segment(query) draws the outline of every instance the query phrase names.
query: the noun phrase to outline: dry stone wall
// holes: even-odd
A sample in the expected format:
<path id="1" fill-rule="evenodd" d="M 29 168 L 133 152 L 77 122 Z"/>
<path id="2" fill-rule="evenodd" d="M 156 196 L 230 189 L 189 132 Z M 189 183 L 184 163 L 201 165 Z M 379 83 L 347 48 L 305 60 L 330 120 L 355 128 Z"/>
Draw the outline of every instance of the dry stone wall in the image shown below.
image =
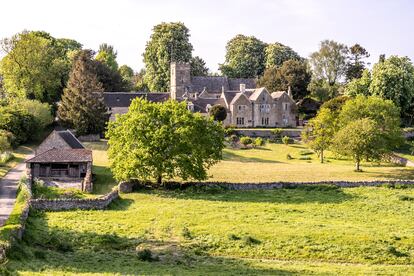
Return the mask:
<path id="1" fill-rule="evenodd" d="M 85 210 L 89 210 L 94 209 L 101 210 L 106 208 L 111 202 L 119 197 L 118 187 L 114 189 L 114 190 L 107 194 L 103 196 L 98 198 L 88 199 L 32 199 L 30 203 L 31 207 L 38 210 L 56 211 L 75 210 L 73 209 Z"/>

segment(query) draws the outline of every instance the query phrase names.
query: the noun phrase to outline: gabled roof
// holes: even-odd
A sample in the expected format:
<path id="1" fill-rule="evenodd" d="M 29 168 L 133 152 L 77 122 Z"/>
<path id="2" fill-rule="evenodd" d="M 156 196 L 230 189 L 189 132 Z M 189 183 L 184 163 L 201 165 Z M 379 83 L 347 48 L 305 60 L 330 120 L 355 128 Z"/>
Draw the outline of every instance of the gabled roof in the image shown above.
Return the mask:
<path id="1" fill-rule="evenodd" d="M 76 149 L 83 149 L 84 147 L 80 142 L 74 135 L 71 131 L 67 130 L 63 131 L 56 131 L 56 132 L 71 148 Z"/>
<path id="2" fill-rule="evenodd" d="M 170 93 L 160 92 L 107 92 L 103 92 L 105 105 L 111 107 L 129 107 L 132 100 L 138 97 L 141 98 L 145 98 L 152 102 L 162 102 L 166 101 L 170 99 Z"/>
<path id="3" fill-rule="evenodd" d="M 92 151 L 87 149 L 61 149 L 53 148 L 46 151 L 36 156 L 25 161 L 27 163 L 57 163 L 78 162 L 92 162 Z"/>
<path id="4" fill-rule="evenodd" d="M 285 91 L 278 91 L 276 92 L 272 92 L 271 94 L 272 98 L 279 98 L 284 94 L 288 95 L 287 94 Z"/>
<path id="5" fill-rule="evenodd" d="M 236 95 L 232 100 L 230 104 L 233 105 L 239 98 L 244 97 L 250 102 L 249 98 L 243 93 L 240 92 L 236 94 Z"/>
<path id="6" fill-rule="evenodd" d="M 262 87 L 260 88 L 258 88 L 254 90 L 254 92 L 250 95 L 249 99 L 252 101 L 256 101 L 262 92 L 264 92 L 268 93 L 266 89 L 267 88 Z"/>
<path id="7" fill-rule="evenodd" d="M 224 91 L 229 89 L 228 81 L 227 77 L 221 76 L 195 76 L 191 78 L 191 91 L 194 92 L 200 92 L 204 90 L 204 87 L 208 92 L 212 93 L 216 92 L 220 92 L 222 91 L 222 87 L 224 87 Z"/>
<path id="8" fill-rule="evenodd" d="M 208 105 L 213 106 L 217 103 L 219 99 L 207 99 L 199 98 L 197 100 L 193 100 L 189 101 L 192 102 L 194 106 L 194 111 L 204 113 L 208 112 L 207 111 L 207 107 Z"/>

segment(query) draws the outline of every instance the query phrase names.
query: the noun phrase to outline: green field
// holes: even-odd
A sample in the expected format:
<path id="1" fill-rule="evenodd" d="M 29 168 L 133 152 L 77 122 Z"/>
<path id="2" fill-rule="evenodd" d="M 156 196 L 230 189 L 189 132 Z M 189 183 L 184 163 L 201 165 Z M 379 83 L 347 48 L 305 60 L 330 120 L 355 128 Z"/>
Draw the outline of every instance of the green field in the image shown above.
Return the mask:
<path id="1" fill-rule="evenodd" d="M 239 149 L 225 148 L 223 154 L 223 160 L 212 167 L 209 171 L 209 181 L 226 182 L 261 182 L 284 181 L 319 181 L 348 180 L 355 181 L 359 180 L 414 179 L 414 168 L 403 167 L 393 164 L 388 163 L 366 162 L 362 163 L 362 172 L 355 172 L 352 160 L 341 158 L 329 152 L 326 153 L 326 162 L 321 164 L 316 154 L 312 153 L 302 144 L 294 144 L 286 146 L 281 144 L 269 144 L 264 147 L 253 149 Z M 114 184 L 114 180 L 108 167 L 109 163 L 106 152 L 106 145 L 105 141 L 94 143 L 85 143 L 86 147 L 93 149 L 94 166 L 93 170 L 97 177 L 94 193 L 104 193 L 110 191 Z M 289 153 L 293 159 L 288 160 L 286 156 Z M 304 157 L 311 158 L 311 160 L 300 160 Z M 305 151 L 307 154 L 301 156 Z"/>
<path id="2" fill-rule="evenodd" d="M 265 191 L 251 191 L 247 192 L 215 190 L 205 191 L 190 190 L 182 191 L 145 191 L 122 195 L 122 199 L 114 202 L 107 211 L 79 211 L 38 213 L 31 216 L 28 221 L 24 242 L 14 250 L 7 268 L 22 275 L 80 275 L 170 274 L 183 275 L 224 274 L 228 275 L 251 274 L 355 274 L 393 274 L 406 275 L 414 273 L 414 188 L 365 187 L 342 189 L 326 186 Z M 157 260 L 143 261 L 139 254 L 144 249 L 149 249 Z"/>

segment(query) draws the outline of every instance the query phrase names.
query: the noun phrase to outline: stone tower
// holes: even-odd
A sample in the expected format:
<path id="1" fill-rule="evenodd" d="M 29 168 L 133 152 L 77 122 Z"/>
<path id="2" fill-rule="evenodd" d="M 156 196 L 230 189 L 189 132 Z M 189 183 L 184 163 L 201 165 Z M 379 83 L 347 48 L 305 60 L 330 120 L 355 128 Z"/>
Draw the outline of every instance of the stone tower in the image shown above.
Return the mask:
<path id="1" fill-rule="evenodd" d="M 171 98 L 175 100 L 180 99 L 181 99 L 184 93 L 188 90 L 190 85 L 191 85 L 191 81 L 190 70 L 191 70 L 190 63 L 184 62 L 172 62 L 170 66 L 170 88 Z"/>

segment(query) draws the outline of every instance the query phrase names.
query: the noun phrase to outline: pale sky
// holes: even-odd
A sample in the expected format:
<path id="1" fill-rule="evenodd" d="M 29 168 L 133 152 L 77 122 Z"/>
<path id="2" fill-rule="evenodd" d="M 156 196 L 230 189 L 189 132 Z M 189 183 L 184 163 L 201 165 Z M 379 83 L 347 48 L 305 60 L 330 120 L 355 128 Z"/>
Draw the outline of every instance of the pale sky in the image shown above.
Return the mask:
<path id="1" fill-rule="evenodd" d="M 73 0 L 68 1 L 48 0 L 27 1 L 19 0 L 0 0 L 0 38 L 9 37 L 23 30 L 43 30 L 58 38 L 72 38 L 83 44 L 85 48 L 97 49 L 100 43 L 106 42 L 114 46 L 118 53 L 118 65 L 127 64 L 137 71 L 143 67 L 142 55 L 153 26 L 162 22 L 182 21 L 190 30 L 190 40 L 194 48 L 193 55 L 199 55 L 205 60 L 211 71 L 215 72 L 224 59 L 226 42 L 237 34 L 253 35 L 265 42 L 279 42 L 291 47 L 304 57 L 308 57 L 311 52 L 316 51 L 321 40 L 332 39 L 350 46 L 358 42 L 371 53 L 371 62 L 376 62 L 380 54 L 407 56 L 414 60 L 414 1 L 406 0 L 368 0 L 364 1 L 352 0 L 238 0 L 206 0 L 202 1 L 178 0 L 174 1 L 158 0 L 143 1 L 133 0 L 101 1 Z"/>

